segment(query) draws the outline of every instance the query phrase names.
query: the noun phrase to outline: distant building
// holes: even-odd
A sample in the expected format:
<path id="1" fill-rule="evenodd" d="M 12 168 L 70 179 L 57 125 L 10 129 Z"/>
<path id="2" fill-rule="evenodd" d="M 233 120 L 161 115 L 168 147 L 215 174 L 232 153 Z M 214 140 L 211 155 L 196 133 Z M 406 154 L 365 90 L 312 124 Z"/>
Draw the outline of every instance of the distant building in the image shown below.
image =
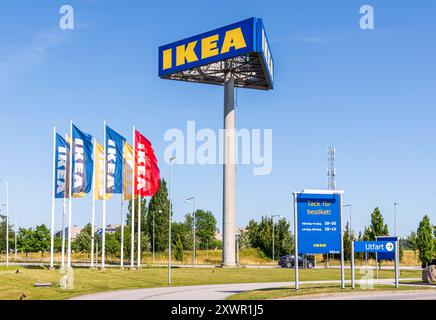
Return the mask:
<path id="1" fill-rule="evenodd" d="M 223 240 L 223 236 L 219 229 L 217 229 L 215 233 L 215 239 L 219 241 L 222 241 Z M 234 230 L 234 234 L 236 235 L 240 234 L 242 230 L 245 230 L 245 228 L 240 228 L 235 226 Z"/>
<path id="2" fill-rule="evenodd" d="M 121 227 L 121 225 L 119 224 L 108 224 L 106 227 L 106 232 L 107 234 L 111 234 L 115 233 L 117 229 Z"/>
<path id="3" fill-rule="evenodd" d="M 84 227 L 79 226 L 75 225 L 71 227 L 71 238 L 74 239 L 76 238 L 78 234 L 82 231 Z M 56 231 L 55 237 L 62 237 L 62 230 L 61 230 L 57 232 Z M 65 230 L 65 238 L 69 237 L 68 236 L 68 227 L 66 227 Z"/>

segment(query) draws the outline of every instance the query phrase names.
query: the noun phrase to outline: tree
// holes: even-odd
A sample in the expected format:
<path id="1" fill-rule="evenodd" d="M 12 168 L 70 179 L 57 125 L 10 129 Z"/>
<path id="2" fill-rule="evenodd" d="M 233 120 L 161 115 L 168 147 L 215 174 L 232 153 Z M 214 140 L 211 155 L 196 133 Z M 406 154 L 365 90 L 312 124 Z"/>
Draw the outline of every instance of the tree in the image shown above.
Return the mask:
<path id="1" fill-rule="evenodd" d="M 90 253 L 91 247 L 91 238 L 92 228 L 91 224 L 87 224 L 75 238 L 72 243 L 72 249 L 75 251 L 85 253 Z"/>
<path id="2" fill-rule="evenodd" d="M 428 215 L 425 215 L 423 219 L 419 224 L 417 232 L 417 238 L 416 242 L 419 253 L 419 258 L 422 263 L 426 264 L 432 261 L 434 257 L 434 245 L 435 247 L 433 236 L 433 230 Z"/>
<path id="3" fill-rule="evenodd" d="M 33 233 L 33 248 L 34 252 L 41 252 L 42 257 L 43 256 L 45 251 L 46 252 L 50 250 L 51 242 L 51 237 L 50 230 L 43 224 L 36 227 Z"/>
<path id="4" fill-rule="evenodd" d="M 215 234 L 217 227 L 217 222 L 214 216 L 211 211 L 196 210 L 195 217 L 196 215 L 196 233 L 195 231 L 196 239 L 196 247 L 205 249 L 207 244 L 211 244 L 215 238 Z M 193 242 L 192 237 L 193 230 L 194 226 L 192 213 L 185 216 L 185 223 L 187 227 L 191 230 L 191 243 Z"/>
<path id="5" fill-rule="evenodd" d="M 371 215 L 371 221 L 369 233 L 369 240 L 371 241 L 375 241 L 377 236 L 388 236 L 389 234 L 388 226 L 384 223 L 384 220 L 379 208 L 377 206 L 377 209 L 376 207 Z"/>
<path id="6" fill-rule="evenodd" d="M 292 240 L 292 236 L 290 230 L 290 224 L 286 221 L 287 220 L 283 218 L 279 220 L 275 223 L 274 234 L 274 254 L 275 258 L 285 255 L 289 255 L 293 249 L 292 244 L 293 244 Z"/>
<path id="7" fill-rule="evenodd" d="M 172 245 L 176 245 L 179 240 L 182 244 L 183 248 L 187 250 L 191 250 L 192 248 L 192 230 L 189 224 L 187 224 L 185 220 L 184 222 L 173 222 L 172 225 Z"/>
<path id="8" fill-rule="evenodd" d="M 180 238 L 177 238 L 175 249 L 175 257 L 177 261 L 183 261 L 184 254 L 183 250 L 183 246 L 182 242 Z"/>
<path id="9" fill-rule="evenodd" d="M 146 232 L 147 230 L 146 218 L 148 209 L 147 208 L 146 198 L 141 198 L 141 232 Z M 134 222 L 134 226 L 135 234 L 138 230 L 138 221 L 139 207 L 139 203 L 138 199 L 135 199 L 135 209 Z M 128 212 L 126 216 L 126 225 L 131 227 L 132 206 L 132 202 L 130 199 L 128 206 Z"/>
<path id="10" fill-rule="evenodd" d="M 0 252 L 6 252 L 6 216 L 0 216 Z M 9 249 L 13 248 L 14 246 L 14 232 L 13 227 L 10 223 L 9 226 Z"/>
<path id="11" fill-rule="evenodd" d="M 152 235 L 153 227 L 153 213 L 155 218 L 155 247 L 157 252 L 161 252 L 167 250 L 168 246 L 168 235 L 169 213 L 169 205 L 168 194 L 165 180 L 161 179 L 159 188 L 156 194 L 151 198 L 148 209 L 148 213 L 146 221 L 147 228 L 148 234 Z"/>
<path id="12" fill-rule="evenodd" d="M 260 249 L 267 257 L 272 257 L 272 234 L 273 218 L 263 216 L 260 223 L 253 220 L 250 221 L 244 233 L 244 237 L 249 243 L 251 247 Z M 277 257 L 290 254 L 292 249 L 292 237 L 290 231 L 290 224 L 284 219 L 280 219 L 274 226 L 274 256 Z"/>
<path id="13" fill-rule="evenodd" d="M 407 248 L 413 251 L 415 259 L 416 259 L 418 247 L 417 249 L 417 234 L 413 230 L 407 239 Z"/>
<path id="14" fill-rule="evenodd" d="M 17 236 L 17 249 L 21 252 L 25 252 L 27 258 L 28 254 L 34 251 L 33 245 L 34 243 L 33 231 L 31 228 L 27 229 L 23 228 L 20 228 L 18 233 Z"/>
<path id="15" fill-rule="evenodd" d="M 349 221 L 348 223 L 347 221 L 343 235 L 344 256 L 345 261 L 346 260 L 350 260 L 351 258 L 351 242 L 355 240 L 354 232 L 350 229 Z"/>

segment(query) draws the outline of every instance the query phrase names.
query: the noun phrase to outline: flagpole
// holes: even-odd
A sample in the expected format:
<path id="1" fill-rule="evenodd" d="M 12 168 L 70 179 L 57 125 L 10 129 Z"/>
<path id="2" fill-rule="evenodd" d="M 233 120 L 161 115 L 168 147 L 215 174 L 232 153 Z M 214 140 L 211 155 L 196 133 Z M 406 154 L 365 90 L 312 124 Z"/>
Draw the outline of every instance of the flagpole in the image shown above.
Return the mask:
<path id="1" fill-rule="evenodd" d="M 106 120 L 104 120 L 104 167 L 103 171 L 104 173 L 104 177 L 103 182 L 104 180 L 103 195 L 103 216 L 102 237 L 102 259 L 101 268 L 104 269 L 105 267 L 105 252 L 106 220 L 106 173 L 107 153 L 106 132 Z"/>
<path id="2" fill-rule="evenodd" d="M 66 206 L 67 192 L 67 188 L 69 189 L 71 186 L 69 184 L 71 180 L 71 177 L 68 177 L 69 173 L 66 174 L 65 185 L 63 202 L 62 223 L 62 232 L 61 261 L 61 267 L 65 267 L 65 220 Z M 71 160 L 67 158 L 66 170 L 68 170 L 71 165 Z M 65 137 L 68 147 L 71 148 L 71 141 L 69 144 L 68 139 L 68 135 L 66 132 Z"/>
<path id="3" fill-rule="evenodd" d="M 73 157 L 74 138 L 73 135 L 73 123 L 71 119 L 70 122 L 70 140 L 71 138 L 70 147 L 70 158 L 69 156 L 70 162 L 69 193 L 69 197 L 68 228 L 68 247 L 67 252 L 68 250 L 67 264 L 68 268 L 71 268 L 71 239 L 72 217 L 72 196 L 74 184 L 73 167 L 74 160 Z"/>
<path id="4" fill-rule="evenodd" d="M 123 189 L 121 196 L 121 250 L 120 254 L 121 258 L 120 267 L 123 268 L 124 268 L 124 191 Z"/>
<path id="5" fill-rule="evenodd" d="M 56 160 L 56 126 L 54 126 L 53 129 L 53 169 L 52 190 L 52 203 L 51 224 L 51 236 L 50 257 L 50 269 L 54 269 L 54 234 L 55 208 L 55 190 L 56 186 L 55 181 L 56 177 L 55 176 L 56 170 L 55 172 Z"/>
<path id="6" fill-rule="evenodd" d="M 96 189 L 95 185 L 96 179 L 96 172 L 95 168 L 98 163 L 98 159 L 96 159 L 96 151 L 95 153 L 96 145 L 96 140 L 94 136 L 93 146 L 93 150 L 94 168 L 93 172 L 92 191 L 92 218 L 91 225 L 92 223 L 91 230 L 91 256 L 90 254 L 91 262 L 91 268 L 94 268 L 94 249 L 95 241 L 94 237 L 95 233 L 95 195 Z"/>
<path id="7" fill-rule="evenodd" d="M 64 267 L 65 265 L 65 220 L 66 202 L 66 198 L 64 195 L 63 204 L 62 223 L 62 237 L 61 262 L 61 267 Z M 66 190 L 65 191 L 66 193 Z"/>
<path id="8" fill-rule="evenodd" d="M 139 270 L 141 267 L 141 210 L 142 212 L 141 205 L 141 191 L 140 189 L 138 196 L 138 229 L 137 233 L 138 238 L 137 243 L 137 264 Z"/>
<path id="9" fill-rule="evenodd" d="M 132 176 L 132 197 L 131 204 L 132 202 L 131 209 L 131 267 L 133 270 L 134 266 L 134 227 L 135 205 L 135 161 L 136 153 L 135 155 L 136 145 L 135 132 L 136 128 L 137 127 L 133 126 L 133 152 L 132 167 L 133 171 Z"/>

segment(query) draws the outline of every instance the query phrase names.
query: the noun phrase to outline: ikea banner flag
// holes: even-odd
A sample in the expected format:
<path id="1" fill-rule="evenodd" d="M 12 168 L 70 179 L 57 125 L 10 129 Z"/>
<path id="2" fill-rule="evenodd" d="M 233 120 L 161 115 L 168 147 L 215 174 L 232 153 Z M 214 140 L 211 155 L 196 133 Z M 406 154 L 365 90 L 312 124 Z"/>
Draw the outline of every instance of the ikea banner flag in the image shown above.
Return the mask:
<path id="1" fill-rule="evenodd" d="M 298 252 L 302 254 L 327 254 L 340 253 L 341 249 L 341 194 L 309 194 L 301 193 L 297 195 L 297 210 L 298 232 Z"/>
<path id="2" fill-rule="evenodd" d="M 159 47 L 159 76 L 164 77 L 176 73 L 192 69 L 236 57 L 249 54 L 260 54 L 262 57 L 262 67 L 267 71 L 269 87 L 272 88 L 274 71 L 273 65 L 273 61 L 262 19 L 251 18 L 230 25 L 194 36 L 169 44 Z"/>
<path id="3" fill-rule="evenodd" d="M 123 152 L 124 146 L 126 139 L 108 126 L 106 126 L 106 194 L 121 194 L 123 191 Z"/>
<path id="4" fill-rule="evenodd" d="M 73 127 L 72 137 L 73 141 L 73 151 L 72 149 L 73 156 L 72 167 L 73 177 L 72 182 L 73 186 L 72 193 L 74 197 L 79 198 L 84 197 L 85 194 L 91 192 L 93 169 L 93 161 L 92 157 L 93 145 L 92 136 L 79 130 L 74 124 Z"/>
<path id="5" fill-rule="evenodd" d="M 60 135 L 56 134 L 55 159 L 55 187 L 56 185 L 55 192 L 55 198 L 60 199 L 68 197 L 67 192 L 69 192 L 67 186 L 69 173 L 68 175 L 69 164 L 68 166 L 69 150 L 69 146 L 64 138 Z"/>

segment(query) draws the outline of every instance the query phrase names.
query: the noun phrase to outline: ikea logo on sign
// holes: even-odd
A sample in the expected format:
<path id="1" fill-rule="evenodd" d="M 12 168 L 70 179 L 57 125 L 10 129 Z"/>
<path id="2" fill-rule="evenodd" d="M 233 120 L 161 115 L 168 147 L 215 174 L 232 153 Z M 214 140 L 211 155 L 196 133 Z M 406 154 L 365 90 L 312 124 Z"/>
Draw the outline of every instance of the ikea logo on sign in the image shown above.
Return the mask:
<path id="1" fill-rule="evenodd" d="M 196 82 L 201 83 L 223 84 L 224 80 L 220 75 L 228 71 L 229 67 L 219 62 L 232 61 L 233 72 L 245 72 L 239 86 L 243 87 L 266 90 L 273 89 L 274 64 L 269 44 L 262 20 L 258 18 L 252 18 L 194 36 L 159 47 L 159 77 L 167 79 Z"/>
<path id="2" fill-rule="evenodd" d="M 255 19 L 251 18 L 228 26 L 211 31 L 160 47 L 159 50 L 159 76 L 162 76 L 198 67 L 255 51 Z"/>
<path id="3" fill-rule="evenodd" d="M 218 47 L 220 39 L 219 34 L 217 34 L 203 38 L 200 40 L 194 40 L 187 43 L 176 46 L 175 51 L 175 66 L 181 66 L 190 63 L 228 53 L 232 50 L 239 50 L 247 47 L 247 46 L 241 27 L 230 30 L 226 31 L 220 47 Z M 171 69 L 173 66 L 173 48 L 169 48 L 163 51 L 163 70 Z M 197 54 L 198 51 L 200 55 Z"/>

